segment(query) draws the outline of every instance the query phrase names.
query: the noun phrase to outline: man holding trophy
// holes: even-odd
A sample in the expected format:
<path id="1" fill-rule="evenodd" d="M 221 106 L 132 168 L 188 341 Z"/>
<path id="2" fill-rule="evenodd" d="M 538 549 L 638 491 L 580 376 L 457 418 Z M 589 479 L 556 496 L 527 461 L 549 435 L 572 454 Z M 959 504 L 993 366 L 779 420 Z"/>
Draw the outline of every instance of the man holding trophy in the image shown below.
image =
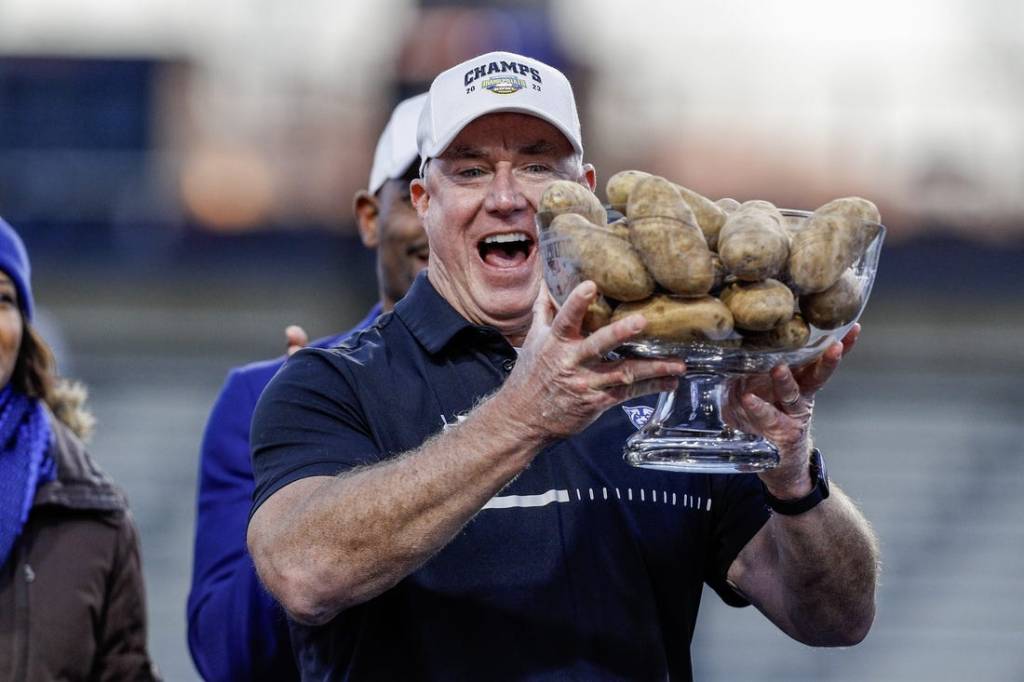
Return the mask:
<path id="1" fill-rule="evenodd" d="M 649 395 L 674 388 L 686 368 L 678 359 L 606 359 L 610 351 L 641 333 L 645 318 L 632 315 L 584 336 L 580 325 L 598 290 L 584 281 L 557 311 L 541 281 L 535 213 L 544 188 L 554 180 L 572 180 L 594 190 L 595 170 L 586 163 L 571 85 L 560 71 L 515 53 L 491 53 L 474 58 L 436 77 L 418 127 L 422 174 L 410 189 L 430 242 L 429 267 L 394 310 L 335 350 L 305 349 L 296 354 L 268 386 L 254 416 L 252 436 L 256 491 L 247 539 L 261 579 L 291 614 L 293 647 L 305 679 L 690 679 L 689 647 L 704 582 L 733 606 L 753 604 L 787 634 L 810 645 L 851 645 L 865 637 L 873 618 L 878 549 L 866 522 L 842 492 L 830 485 L 809 436 L 813 398 L 855 340 L 857 328 L 806 368 L 777 367 L 754 391 L 737 395 L 730 408 L 744 427 L 769 439 L 780 449 L 780 466 L 757 474 L 709 475 L 640 470 L 622 461 L 622 445 L 637 426 L 627 408 L 652 404 Z"/>

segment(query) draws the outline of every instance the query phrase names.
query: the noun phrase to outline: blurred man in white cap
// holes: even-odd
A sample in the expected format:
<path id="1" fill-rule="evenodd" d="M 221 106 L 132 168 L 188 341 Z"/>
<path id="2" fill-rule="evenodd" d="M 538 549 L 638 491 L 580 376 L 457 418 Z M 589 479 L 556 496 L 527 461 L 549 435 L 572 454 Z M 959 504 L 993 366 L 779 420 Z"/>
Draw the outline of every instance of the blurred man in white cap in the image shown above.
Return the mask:
<path id="1" fill-rule="evenodd" d="M 394 310 L 339 349 L 304 349 L 274 378 L 260 400 L 253 422 L 254 507 L 247 536 L 259 574 L 293 618 L 292 641 L 304 679 L 481 679 L 679 680 L 691 677 L 689 646 L 704 582 L 733 606 L 753 603 L 787 633 L 811 645 L 852 644 L 864 637 L 873 619 L 877 551 L 867 524 L 846 497 L 829 483 L 808 436 L 813 396 L 832 373 L 856 332 L 796 373 L 778 366 L 759 394 L 743 394 L 738 406 L 753 427 L 780 446 L 781 466 L 759 475 L 695 475 L 635 469 L 622 462 L 622 443 L 637 428 L 630 416 L 656 392 L 675 389 L 682 362 L 632 359 L 606 360 L 607 353 L 643 330 L 645 319 L 632 315 L 583 337 L 581 319 L 597 292 L 592 281 L 577 286 L 557 312 L 541 283 L 535 215 L 543 189 L 555 179 L 568 179 L 594 189 L 594 169 L 582 162 L 583 145 L 571 87 L 561 72 L 518 54 L 490 52 L 443 72 L 433 83 L 418 126 L 422 177 L 412 182 L 412 197 L 429 237 L 430 265 Z"/>
<path id="2" fill-rule="evenodd" d="M 192 589 L 188 601 L 188 639 L 193 660 L 205 680 L 298 680 L 283 612 L 260 584 L 245 545 L 245 528 L 251 504 L 253 481 L 249 442 L 250 423 L 259 394 L 286 359 L 282 357 L 232 369 L 216 402 L 206 427 L 201 452 Z M 332 347 L 371 323 L 381 312 L 391 310 L 427 263 L 427 242 L 417 214 L 410 202 L 409 183 L 418 173 L 417 124 L 426 94 L 404 100 L 395 109 L 377 144 L 367 189 L 357 192 L 353 206 L 363 244 L 377 251 L 378 302 L 353 330 L 317 341 L 314 347 Z M 292 330 L 291 341 L 305 346 L 304 332 Z"/>

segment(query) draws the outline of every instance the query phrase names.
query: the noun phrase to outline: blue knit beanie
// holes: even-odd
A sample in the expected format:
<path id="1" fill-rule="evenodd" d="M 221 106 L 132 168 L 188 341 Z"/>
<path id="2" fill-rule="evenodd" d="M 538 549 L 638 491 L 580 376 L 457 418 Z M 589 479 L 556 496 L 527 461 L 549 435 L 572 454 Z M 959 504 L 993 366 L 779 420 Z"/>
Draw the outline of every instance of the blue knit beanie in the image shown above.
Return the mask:
<path id="1" fill-rule="evenodd" d="M 33 310 L 33 301 L 30 280 L 31 270 L 27 252 L 20 237 L 9 224 L 0 217 L 0 267 L 11 279 L 15 286 L 19 300 L 19 305 L 26 320 L 31 322 Z"/>

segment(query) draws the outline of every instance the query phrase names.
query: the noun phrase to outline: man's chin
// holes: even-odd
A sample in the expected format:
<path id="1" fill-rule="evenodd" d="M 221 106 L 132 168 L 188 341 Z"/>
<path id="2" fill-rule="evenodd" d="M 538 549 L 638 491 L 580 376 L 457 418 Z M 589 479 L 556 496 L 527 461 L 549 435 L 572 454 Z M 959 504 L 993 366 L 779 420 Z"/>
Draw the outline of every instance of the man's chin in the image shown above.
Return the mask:
<path id="1" fill-rule="evenodd" d="M 515 286 L 481 288 L 480 291 L 487 291 L 484 295 L 474 295 L 475 299 L 483 319 L 489 324 L 500 327 L 510 323 L 517 327 L 525 320 L 529 321 L 537 292 L 537 283 L 532 281 Z"/>

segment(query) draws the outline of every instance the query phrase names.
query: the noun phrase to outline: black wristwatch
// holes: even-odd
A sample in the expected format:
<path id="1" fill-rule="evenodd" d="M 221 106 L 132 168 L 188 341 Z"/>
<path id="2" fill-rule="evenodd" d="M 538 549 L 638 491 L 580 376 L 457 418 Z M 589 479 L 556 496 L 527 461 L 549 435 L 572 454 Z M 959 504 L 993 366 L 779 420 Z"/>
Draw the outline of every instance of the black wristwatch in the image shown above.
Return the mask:
<path id="1" fill-rule="evenodd" d="M 810 473 L 814 486 L 811 492 L 802 498 L 794 500 L 782 500 L 775 497 L 764 486 L 764 493 L 767 505 L 770 509 L 779 514 L 791 516 L 801 514 L 810 510 L 829 497 L 829 482 L 823 457 L 818 449 L 814 448 L 811 453 L 810 460 Z"/>

